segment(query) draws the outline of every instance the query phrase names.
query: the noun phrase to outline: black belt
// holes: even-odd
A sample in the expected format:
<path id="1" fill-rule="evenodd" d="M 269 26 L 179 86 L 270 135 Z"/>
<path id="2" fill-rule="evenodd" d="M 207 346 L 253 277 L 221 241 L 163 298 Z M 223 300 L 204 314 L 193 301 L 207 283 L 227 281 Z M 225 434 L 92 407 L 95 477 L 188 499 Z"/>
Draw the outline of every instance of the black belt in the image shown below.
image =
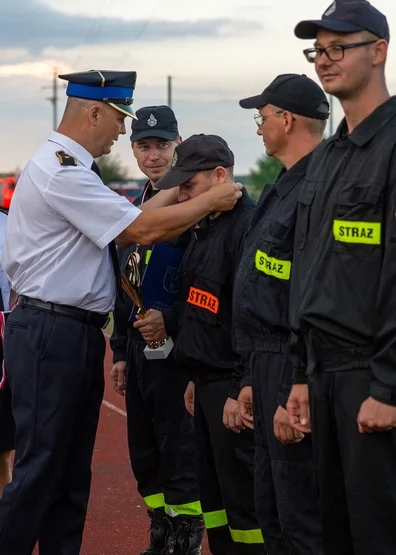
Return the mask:
<path id="1" fill-rule="evenodd" d="M 34 299 L 23 295 L 19 297 L 17 305 L 25 306 L 66 316 L 93 326 L 100 328 L 106 328 L 110 320 L 108 314 L 102 314 L 100 313 L 60 304 L 42 301 L 38 299 Z"/>

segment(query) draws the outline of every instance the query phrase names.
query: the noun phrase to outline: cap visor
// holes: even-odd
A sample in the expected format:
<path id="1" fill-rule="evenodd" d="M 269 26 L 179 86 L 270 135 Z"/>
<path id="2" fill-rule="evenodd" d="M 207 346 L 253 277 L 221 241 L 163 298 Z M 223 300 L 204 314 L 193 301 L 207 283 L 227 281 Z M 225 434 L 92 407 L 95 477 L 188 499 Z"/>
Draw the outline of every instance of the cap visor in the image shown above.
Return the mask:
<path id="1" fill-rule="evenodd" d="M 301 39 L 315 39 L 319 30 L 323 29 L 339 33 L 352 33 L 364 30 L 363 28 L 346 22 L 333 19 L 325 19 L 323 20 L 303 21 L 296 25 L 294 32 L 296 36 Z"/>
<path id="2" fill-rule="evenodd" d="M 138 119 L 132 109 L 130 105 L 119 104 L 111 103 L 109 102 L 108 104 L 125 115 L 134 119 Z"/>
<path id="3" fill-rule="evenodd" d="M 170 169 L 155 185 L 156 188 L 163 190 L 167 190 L 181 185 L 189 179 L 198 173 L 197 171 L 184 172 L 179 170 Z"/>
<path id="4" fill-rule="evenodd" d="M 160 138 L 171 141 L 175 141 L 179 135 L 178 133 L 172 133 L 161 130 L 149 129 L 140 132 L 132 133 L 130 138 L 131 142 L 134 142 L 142 139 L 151 137 Z"/>
<path id="5" fill-rule="evenodd" d="M 250 97 L 240 100 L 239 103 L 240 106 L 245 109 L 257 109 L 266 104 L 265 100 L 262 95 L 258 95 L 256 96 Z"/>

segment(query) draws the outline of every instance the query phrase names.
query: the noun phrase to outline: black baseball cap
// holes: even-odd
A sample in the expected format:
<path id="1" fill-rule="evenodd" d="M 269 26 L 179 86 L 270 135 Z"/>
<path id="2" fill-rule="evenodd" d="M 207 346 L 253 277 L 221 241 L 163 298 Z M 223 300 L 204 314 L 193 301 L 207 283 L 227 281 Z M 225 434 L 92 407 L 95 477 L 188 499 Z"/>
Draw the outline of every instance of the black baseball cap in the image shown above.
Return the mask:
<path id="1" fill-rule="evenodd" d="M 201 171 L 212 170 L 219 166 L 226 168 L 234 166 L 234 155 L 225 140 L 216 135 L 195 134 L 179 144 L 175 149 L 171 167 L 167 172 L 156 184 L 156 188 L 161 189 L 170 189 L 182 184 Z"/>
<path id="2" fill-rule="evenodd" d="M 329 104 L 326 95 L 319 85 L 305 75 L 293 74 L 282 74 L 275 78 L 269 86 L 265 88 L 261 94 L 240 100 L 239 103 L 242 108 L 249 109 L 258 109 L 265 105 L 270 104 L 299 115 L 315 119 L 326 120 L 329 116 Z"/>
<path id="3" fill-rule="evenodd" d="M 323 14 L 321 20 L 308 20 L 298 23 L 295 29 L 295 34 L 298 38 L 305 39 L 315 39 L 320 28 L 338 33 L 352 33 L 365 30 L 370 32 L 381 39 L 390 40 L 390 33 L 386 16 L 365 0 L 354 0 L 350 1 L 346 0 L 335 0 L 327 9 Z"/>
<path id="4" fill-rule="evenodd" d="M 130 137 L 131 143 L 149 137 L 156 137 L 171 141 L 176 140 L 179 135 L 178 124 L 174 112 L 169 106 L 163 105 L 157 106 L 149 106 L 140 108 L 136 112 L 137 119 L 132 121 L 132 133 Z"/>

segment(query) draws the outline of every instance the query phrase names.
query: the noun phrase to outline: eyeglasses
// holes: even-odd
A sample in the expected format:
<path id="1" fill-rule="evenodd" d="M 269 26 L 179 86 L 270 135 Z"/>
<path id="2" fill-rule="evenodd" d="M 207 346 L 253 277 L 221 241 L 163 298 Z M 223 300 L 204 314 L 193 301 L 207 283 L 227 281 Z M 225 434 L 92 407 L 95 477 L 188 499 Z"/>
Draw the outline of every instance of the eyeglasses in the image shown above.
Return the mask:
<path id="1" fill-rule="evenodd" d="M 375 43 L 378 40 L 369 40 L 371 41 L 366 41 L 355 43 L 340 45 L 332 45 L 326 48 L 315 47 L 303 50 L 303 52 L 308 62 L 313 63 L 317 60 L 317 58 L 323 54 L 325 54 L 330 61 L 334 62 L 341 61 L 344 57 L 346 50 Z"/>
<path id="2" fill-rule="evenodd" d="M 254 115 L 254 119 L 258 128 L 261 128 L 265 122 L 265 121 L 269 116 L 284 113 L 284 110 L 280 110 L 275 112 L 269 112 L 271 113 L 265 115 L 257 114 Z"/>

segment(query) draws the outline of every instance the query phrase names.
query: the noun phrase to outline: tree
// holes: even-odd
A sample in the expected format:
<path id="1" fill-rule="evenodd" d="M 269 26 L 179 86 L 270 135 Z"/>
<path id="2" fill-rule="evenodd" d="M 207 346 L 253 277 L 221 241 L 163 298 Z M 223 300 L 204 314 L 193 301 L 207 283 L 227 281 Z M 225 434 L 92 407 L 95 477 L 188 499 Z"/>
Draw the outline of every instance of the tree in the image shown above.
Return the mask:
<path id="1" fill-rule="evenodd" d="M 100 169 L 103 182 L 106 184 L 113 181 L 124 181 L 128 179 L 128 170 L 123 165 L 120 160 L 118 156 L 113 156 L 105 155 L 100 157 L 97 161 L 98 165 Z"/>
<path id="2" fill-rule="evenodd" d="M 264 156 L 258 159 L 256 169 L 251 170 L 250 174 L 251 194 L 257 198 L 259 197 L 262 191 L 263 187 L 267 184 L 272 184 L 275 180 L 281 169 L 283 167 L 281 163 L 274 158 L 266 156 Z"/>

